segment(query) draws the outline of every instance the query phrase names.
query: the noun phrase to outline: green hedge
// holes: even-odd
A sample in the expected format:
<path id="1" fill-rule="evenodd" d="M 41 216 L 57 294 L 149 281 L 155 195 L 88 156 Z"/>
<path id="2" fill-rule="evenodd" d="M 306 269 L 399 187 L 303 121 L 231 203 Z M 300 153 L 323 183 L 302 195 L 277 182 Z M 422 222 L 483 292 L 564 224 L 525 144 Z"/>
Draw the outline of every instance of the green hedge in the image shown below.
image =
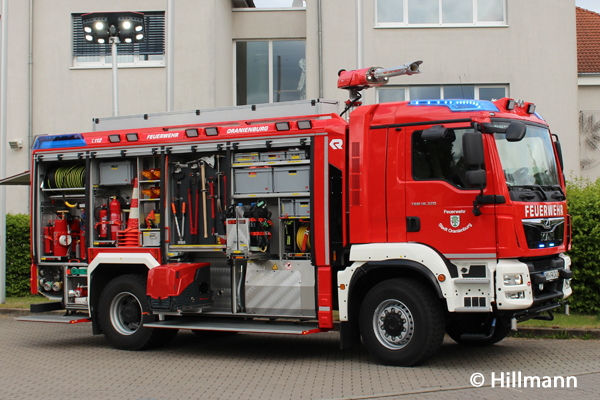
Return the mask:
<path id="1" fill-rule="evenodd" d="M 573 277 L 572 281 L 573 295 L 570 299 L 571 308 L 579 312 L 600 315 L 600 178 L 594 182 L 584 179 L 575 178 L 567 184 L 567 193 L 568 211 L 572 218 L 572 250 L 568 253 L 572 261 Z"/>
<path id="2" fill-rule="evenodd" d="M 25 296 L 30 294 L 30 268 L 31 264 L 30 247 L 30 222 L 29 215 L 19 214 L 7 214 L 6 219 L 6 227 L 7 231 L 6 240 L 6 297 Z"/>

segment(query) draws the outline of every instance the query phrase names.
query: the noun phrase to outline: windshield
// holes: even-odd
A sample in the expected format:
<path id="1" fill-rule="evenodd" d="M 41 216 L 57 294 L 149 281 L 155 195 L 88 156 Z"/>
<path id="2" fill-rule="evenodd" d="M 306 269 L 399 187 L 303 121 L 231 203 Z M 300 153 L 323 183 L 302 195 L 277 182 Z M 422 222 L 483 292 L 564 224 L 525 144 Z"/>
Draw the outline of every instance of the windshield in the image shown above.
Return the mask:
<path id="1" fill-rule="evenodd" d="M 495 134 L 496 144 L 508 186 L 526 186 L 530 185 L 553 186 L 559 186 L 558 171 L 552 145 L 550 133 L 546 128 L 528 125 L 525 137 L 520 142 L 507 142 L 505 134 Z"/>

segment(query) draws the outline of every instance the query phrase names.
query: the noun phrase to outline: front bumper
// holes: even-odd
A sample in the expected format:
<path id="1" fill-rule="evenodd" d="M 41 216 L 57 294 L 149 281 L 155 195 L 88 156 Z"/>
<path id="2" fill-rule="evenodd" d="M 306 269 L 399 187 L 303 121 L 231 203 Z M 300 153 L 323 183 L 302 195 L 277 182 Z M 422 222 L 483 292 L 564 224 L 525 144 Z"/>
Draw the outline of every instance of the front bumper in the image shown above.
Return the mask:
<path id="1" fill-rule="evenodd" d="M 495 279 L 496 285 L 496 304 L 499 311 L 518 310 L 524 311 L 541 309 L 554 305 L 570 296 L 572 292 L 570 281 L 572 274 L 570 270 L 571 262 L 570 258 L 563 254 L 552 257 L 522 259 L 498 260 Z M 506 282 L 506 277 L 521 276 L 523 281 L 518 284 L 511 282 Z"/>

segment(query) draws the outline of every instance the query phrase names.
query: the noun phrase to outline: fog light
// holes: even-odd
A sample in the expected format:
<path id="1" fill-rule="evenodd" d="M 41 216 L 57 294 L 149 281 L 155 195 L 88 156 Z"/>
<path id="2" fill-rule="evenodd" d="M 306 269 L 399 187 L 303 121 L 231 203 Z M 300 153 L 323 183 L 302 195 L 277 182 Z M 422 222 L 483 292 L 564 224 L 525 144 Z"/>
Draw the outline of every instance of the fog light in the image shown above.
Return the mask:
<path id="1" fill-rule="evenodd" d="M 504 281 L 504 285 L 506 286 L 510 286 L 519 285 L 523 284 L 523 278 L 521 274 L 507 274 L 503 277 Z"/>
<path id="2" fill-rule="evenodd" d="M 506 292 L 505 295 L 507 299 L 515 300 L 518 299 L 524 299 L 525 297 L 525 293 L 524 291 L 521 291 L 517 292 Z"/>

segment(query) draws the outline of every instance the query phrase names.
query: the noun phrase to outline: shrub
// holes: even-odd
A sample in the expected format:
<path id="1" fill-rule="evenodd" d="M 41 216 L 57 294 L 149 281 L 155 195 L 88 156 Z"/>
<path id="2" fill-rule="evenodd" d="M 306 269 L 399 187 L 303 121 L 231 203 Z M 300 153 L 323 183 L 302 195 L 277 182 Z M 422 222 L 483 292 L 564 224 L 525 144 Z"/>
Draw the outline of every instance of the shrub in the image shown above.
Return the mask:
<path id="1" fill-rule="evenodd" d="M 572 218 L 572 250 L 568 252 L 572 262 L 573 277 L 572 281 L 573 295 L 570 300 L 571 307 L 579 312 L 594 314 L 600 314 L 600 178 L 594 182 L 580 178 L 576 178 L 567 183 L 567 193 L 568 211 Z"/>
<path id="2" fill-rule="evenodd" d="M 7 214 L 6 219 L 6 297 L 23 296 L 30 294 L 30 268 L 31 264 L 30 247 L 30 222 L 29 215 L 19 214 Z"/>

